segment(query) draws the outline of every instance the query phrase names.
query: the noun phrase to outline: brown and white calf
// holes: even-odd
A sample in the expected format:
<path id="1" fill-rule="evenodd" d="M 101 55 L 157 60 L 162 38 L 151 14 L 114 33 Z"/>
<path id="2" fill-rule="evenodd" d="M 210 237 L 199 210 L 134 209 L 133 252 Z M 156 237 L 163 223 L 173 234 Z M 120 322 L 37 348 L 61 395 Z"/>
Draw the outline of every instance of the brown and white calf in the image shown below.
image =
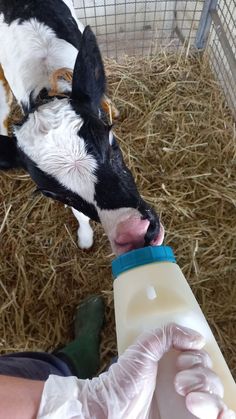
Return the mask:
<path id="1" fill-rule="evenodd" d="M 5 122 L 9 112 L 9 95 L 2 80 L 0 87 L 0 124 L 1 128 L 0 147 L 0 169 L 22 167 L 27 170 L 41 192 L 45 195 L 70 206 L 79 222 L 78 236 L 80 248 L 89 248 L 93 242 L 93 233 L 89 223 L 90 218 L 101 223 L 109 238 L 113 251 L 118 254 L 149 244 L 159 245 L 163 242 L 164 230 L 154 210 L 140 197 L 131 173 L 124 163 L 121 151 L 101 106 L 106 86 L 105 74 L 102 59 L 94 34 L 89 27 L 84 28 L 76 18 L 71 0 L 0 0 L 0 62 L 11 90 L 22 110 L 24 115 L 21 122 L 14 126 L 14 136 L 10 140 L 7 135 Z M 51 94 L 51 76 L 65 67 L 73 73 L 72 83 L 64 79 L 58 80 L 58 93 Z"/>

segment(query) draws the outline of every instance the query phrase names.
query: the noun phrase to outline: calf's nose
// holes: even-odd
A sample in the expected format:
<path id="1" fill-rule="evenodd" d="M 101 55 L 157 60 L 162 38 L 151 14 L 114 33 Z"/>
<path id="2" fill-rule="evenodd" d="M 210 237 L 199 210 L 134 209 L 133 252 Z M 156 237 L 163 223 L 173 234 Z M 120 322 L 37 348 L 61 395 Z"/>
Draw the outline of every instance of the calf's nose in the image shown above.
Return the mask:
<path id="1" fill-rule="evenodd" d="M 150 223 L 149 220 L 135 217 L 131 217 L 119 223 L 116 229 L 116 233 L 114 243 L 115 247 L 115 251 L 118 255 L 129 251 L 135 249 L 145 246 L 145 236 L 148 229 Z M 160 225 L 160 229 L 158 234 L 156 238 L 149 244 L 156 245 L 161 245 L 163 241 L 164 235 L 164 229 L 162 225 Z"/>

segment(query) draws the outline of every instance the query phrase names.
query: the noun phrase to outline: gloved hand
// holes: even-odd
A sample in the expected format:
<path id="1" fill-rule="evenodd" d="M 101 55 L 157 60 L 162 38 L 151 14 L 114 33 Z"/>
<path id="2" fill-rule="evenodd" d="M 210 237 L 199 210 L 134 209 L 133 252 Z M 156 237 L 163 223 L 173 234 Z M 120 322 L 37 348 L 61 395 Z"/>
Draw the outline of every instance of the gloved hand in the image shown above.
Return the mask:
<path id="1" fill-rule="evenodd" d="M 47 418 L 54 419 L 58 418 L 73 419 L 149 419 L 153 395 L 156 385 L 156 379 L 158 367 L 158 363 L 164 354 L 172 348 L 182 351 L 178 359 L 178 372 L 175 378 L 175 390 L 185 398 L 188 410 L 200 419 L 236 419 L 235 414 L 227 409 L 222 400 L 223 389 L 219 379 L 211 370 L 211 362 L 209 357 L 202 349 L 205 340 L 195 331 L 172 324 L 164 328 L 143 334 L 134 345 L 130 346 L 120 358 L 117 363 L 112 365 L 108 372 L 102 374 L 98 377 L 91 380 L 79 380 L 74 377 L 61 377 L 51 376 L 45 386 L 38 418 Z M 50 398 L 50 390 L 47 396 L 47 385 L 51 386 L 51 394 L 55 399 Z M 71 379 L 75 380 L 76 388 L 72 383 Z"/>
<path id="2" fill-rule="evenodd" d="M 212 370 L 212 362 L 208 354 L 203 350 L 193 350 L 191 351 L 185 351 L 180 354 L 177 361 L 177 367 L 179 371 L 175 378 L 175 388 L 178 394 L 185 397 L 185 403 L 189 411 L 198 418 L 203 419 L 235 419 L 236 417 L 235 413 L 228 409 L 225 405 L 222 399 L 224 394 L 224 388 L 219 378 Z"/>

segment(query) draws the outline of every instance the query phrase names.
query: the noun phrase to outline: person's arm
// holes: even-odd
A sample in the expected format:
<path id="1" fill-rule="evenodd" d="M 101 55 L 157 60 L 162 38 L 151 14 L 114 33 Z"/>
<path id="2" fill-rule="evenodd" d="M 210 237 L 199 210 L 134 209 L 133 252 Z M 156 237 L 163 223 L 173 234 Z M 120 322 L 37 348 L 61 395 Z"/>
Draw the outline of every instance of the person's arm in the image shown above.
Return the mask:
<path id="1" fill-rule="evenodd" d="M 162 329 L 158 329 L 141 335 L 135 344 L 131 345 L 120 357 L 117 363 L 112 365 L 108 371 L 91 380 L 76 379 L 76 377 L 62 377 L 51 375 L 45 384 L 37 419 L 59 419 L 63 418 L 72 419 L 88 419 L 92 418 L 103 419 L 150 418 L 152 408 L 157 418 L 158 414 L 153 396 L 154 391 L 159 391 L 156 387 L 156 381 L 158 369 L 158 363 L 164 354 L 172 348 L 181 351 L 178 361 L 178 373 L 175 378 L 175 389 L 185 400 L 187 409 L 194 415 L 200 419 L 236 419 L 235 413 L 229 410 L 222 400 L 223 387 L 219 379 L 211 370 L 211 362 L 209 357 L 202 349 L 204 342 L 203 337 L 194 331 L 174 324 L 170 324 Z M 163 405 L 169 401 L 164 399 Z"/>
<path id="2" fill-rule="evenodd" d="M 44 382 L 25 379 L 1 375 L 0 376 L 0 419 L 36 419 L 39 407 L 44 386 Z"/>

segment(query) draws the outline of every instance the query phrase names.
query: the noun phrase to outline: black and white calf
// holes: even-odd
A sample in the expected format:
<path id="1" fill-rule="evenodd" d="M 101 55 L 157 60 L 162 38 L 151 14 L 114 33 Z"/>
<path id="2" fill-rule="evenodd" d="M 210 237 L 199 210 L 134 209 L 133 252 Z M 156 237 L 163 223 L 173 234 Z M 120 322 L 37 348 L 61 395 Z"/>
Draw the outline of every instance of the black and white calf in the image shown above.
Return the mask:
<path id="1" fill-rule="evenodd" d="M 7 81 L 25 116 L 20 123 L 14 127 L 14 139 L 7 138 L 4 121 L 9 111 L 3 83 L 0 87 L 0 115 L 1 119 L 0 156 L 0 169 L 22 167 L 26 169 L 43 194 L 71 206 L 74 213 L 80 224 L 78 231 L 79 244 L 81 248 L 89 248 L 93 242 L 93 235 L 88 218 L 101 222 L 110 240 L 113 251 L 117 254 L 148 244 L 159 245 L 163 242 L 164 230 L 155 212 L 141 199 L 131 174 L 124 163 L 120 149 L 101 109 L 101 100 L 105 92 L 105 75 L 102 61 L 95 37 L 90 28 L 77 21 L 71 0 L 0 0 L 0 61 Z M 72 84 L 64 80 L 59 81 L 60 93 L 65 93 L 65 98 L 58 95 L 49 96 L 51 76 L 56 70 L 69 67 L 73 72 Z"/>

